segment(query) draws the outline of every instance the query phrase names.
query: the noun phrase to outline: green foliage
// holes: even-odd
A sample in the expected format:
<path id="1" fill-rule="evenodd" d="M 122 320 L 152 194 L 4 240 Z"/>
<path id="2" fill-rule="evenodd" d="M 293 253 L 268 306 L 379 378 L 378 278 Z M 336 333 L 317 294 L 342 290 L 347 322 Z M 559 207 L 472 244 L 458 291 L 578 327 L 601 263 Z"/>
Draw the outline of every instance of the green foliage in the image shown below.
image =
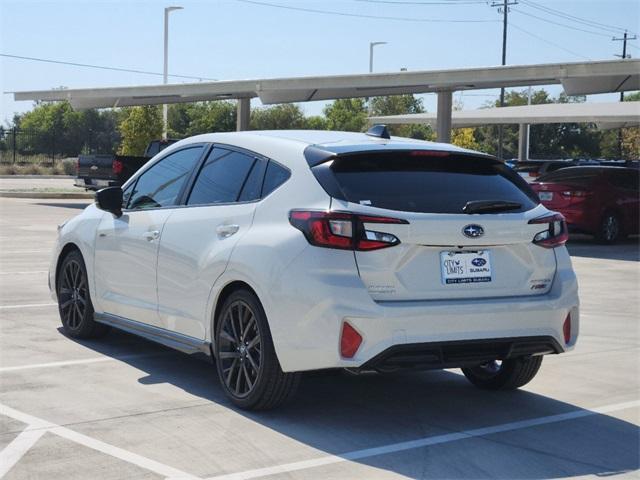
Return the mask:
<path id="1" fill-rule="evenodd" d="M 328 124 L 327 119 L 323 116 L 311 116 L 306 118 L 306 124 L 305 128 L 311 130 L 328 130 L 327 122 Z"/>
<path id="2" fill-rule="evenodd" d="M 187 126 L 183 133 L 185 137 L 188 136 L 206 133 L 225 132 L 235 131 L 237 114 L 236 102 L 232 101 L 208 101 L 188 105 L 186 111 L 186 117 L 189 121 Z"/>
<path id="3" fill-rule="evenodd" d="M 478 150 L 480 147 L 477 141 L 476 141 L 473 128 L 459 128 L 452 131 L 452 138 L 451 143 L 455 145 L 460 147 L 474 150 Z"/>
<path id="4" fill-rule="evenodd" d="M 417 98 L 411 94 L 398 95 L 375 97 L 370 100 L 371 116 L 381 116 L 422 113 L 425 111 L 422 99 Z M 424 140 L 433 140 L 436 136 L 429 125 L 410 124 L 403 125 L 389 125 L 389 131 L 393 135 Z"/>
<path id="5" fill-rule="evenodd" d="M 323 112 L 327 120 L 327 128 L 330 130 L 337 130 L 361 132 L 365 130 L 367 125 L 367 111 L 364 99 L 360 98 L 352 99 L 339 99 L 329 104 L 324 108 Z"/>
<path id="6" fill-rule="evenodd" d="M 149 105 L 147 106 L 137 106 L 124 108 L 124 117 L 119 125 L 119 129 L 122 135 L 122 140 L 119 151 L 120 155 L 127 155 L 142 156 L 149 142 L 152 140 L 160 138 L 162 134 L 162 118 L 161 107 L 156 105 Z"/>
<path id="7" fill-rule="evenodd" d="M 273 106 L 255 109 L 251 112 L 250 127 L 253 130 L 299 129 L 306 129 L 306 124 L 305 117 L 300 107 L 294 104 L 281 104 Z"/>

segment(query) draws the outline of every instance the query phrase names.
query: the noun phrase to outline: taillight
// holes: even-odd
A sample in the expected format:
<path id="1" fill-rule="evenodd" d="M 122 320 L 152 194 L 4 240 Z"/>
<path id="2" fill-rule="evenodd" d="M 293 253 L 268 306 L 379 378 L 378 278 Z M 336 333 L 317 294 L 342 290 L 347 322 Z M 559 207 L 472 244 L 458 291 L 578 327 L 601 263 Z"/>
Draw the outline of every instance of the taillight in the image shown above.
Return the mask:
<path id="1" fill-rule="evenodd" d="M 553 214 L 533 219 L 528 222 L 530 224 L 536 224 L 547 225 L 546 229 L 538 233 L 534 236 L 533 243 L 545 248 L 552 248 L 564 245 L 568 239 L 568 231 L 565 219 L 562 215 L 558 213 Z"/>
<path id="2" fill-rule="evenodd" d="M 302 231 L 309 243 L 315 246 L 338 249 L 364 251 L 376 250 L 397 245 L 401 242 L 394 234 L 366 229 L 364 224 L 409 224 L 406 220 L 388 217 L 355 214 L 346 212 L 291 210 L 289 217 L 290 224 Z"/>
<path id="3" fill-rule="evenodd" d="M 118 175 L 122 173 L 124 169 L 124 165 L 122 161 L 115 159 L 117 160 L 113 160 L 112 165 L 112 170 L 115 175 Z"/>
<path id="4" fill-rule="evenodd" d="M 80 162 L 78 158 L 76 161 L 75 170 L 76 168 L 76 176 L 79 176 L 80 166 Z"/>
<path id="5" fill-rule="evenodd" d="M 444 151 L 422 150 L 416 150 L 410 152 L 410 156 L 417 156 L 438 157 L 448 157 L 451 153 Z"/>
<path id="6" fill-rule="evenodd" d="M 353 357 L 362 343 L 362 337 L 349 323 L 345 322 L 342 325 L 342 329 L 340 341 L 340 353 L 342 357 L 347 358 L 353 358 Z"/>

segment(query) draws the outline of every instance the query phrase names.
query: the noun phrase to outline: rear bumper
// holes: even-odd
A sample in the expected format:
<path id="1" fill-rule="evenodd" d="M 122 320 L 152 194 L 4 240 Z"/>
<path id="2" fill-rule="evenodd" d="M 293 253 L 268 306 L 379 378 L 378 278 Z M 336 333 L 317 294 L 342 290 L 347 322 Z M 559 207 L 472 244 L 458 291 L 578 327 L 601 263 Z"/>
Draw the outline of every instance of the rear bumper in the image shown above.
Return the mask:
<path id="1" fill-rule="evenodd" d="M 85 177 L 81 178 L 75 178 L 74 186 L 91 190 L 97 190 L 108 187 L 113 186 L 120 186 L 120 182 L 116 180 L 107 180 L 95 179 Z"/>
<path id="2" fill-rule="evenodd" d="M 521 339 L 512 345 L 511 355 L 518 353 L 524 355 L 568 351 L 574 347 L 579 333 L 579 306 L 577 281 L 566 248 L 555 248 L 558 268 L 550 291 L 543 295 L 461 300 L 400 301 L 374 302 L 359 277 L 357 271 L 345 268 L 350 259 L 346 253 L 323 257 L 303 255 L 297 257 L 280 281 L 272 284 L 270 299 L 264 303 L 279 361 L 284 371 L 299 371 L 330 368 L 359 368 L 372 365 L 373 360 L 389 349 L 396 348 L 412 350 L 414 345 L 437 344 L 456 342 L 496 343 L 497 339 Z M 347 322 L 361 334 L 363 341 L 353 358 L 347 359 L 340 356 L 340 333 L 343 322 Z M 530 352 L 521 348 L 521 343 L 528 339 L 541 337 L 553 339 L 542 350 Z M 448 365 L 448 350 L 429 354 L 435 355 L 430 368 Z M 571 336 L 567 343 L 564 338 L 563 325 L 569 313 L 571 317 Z"/>
<path id="3" fill-rule="evenodd" d="M 361 370 L 377 369 L 382 370 L 391 370 L 411 368 L 428 369 L 456 368 L 460 367 L 473 366 L 493 360 L 504 360 L 523 356 L 561 353 L 563 349 L 553 336 L 541 336 L 539 337 L 523 337 L 426 343 L 395 345 L 385 350 L 361 366 Z"/>

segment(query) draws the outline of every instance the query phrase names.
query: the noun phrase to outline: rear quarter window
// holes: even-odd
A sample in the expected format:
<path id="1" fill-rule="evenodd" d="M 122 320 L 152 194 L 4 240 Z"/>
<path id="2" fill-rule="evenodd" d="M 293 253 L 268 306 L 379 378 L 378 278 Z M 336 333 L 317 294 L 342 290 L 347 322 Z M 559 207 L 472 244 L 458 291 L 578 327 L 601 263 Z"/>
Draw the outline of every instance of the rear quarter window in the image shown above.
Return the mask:
<path id="1" fill-rule="evenodd" d="M 600 169 L 571 167 L 569 168 L 563 169 L 550 173 L 544 175 L 538 178 L 537 182 L 564 183 L 568 183 L 581 186 L 588 186 L 602 173 Z"/>
<path id="2" fill-rule="evenodd" d="M 527 211 L 538 205 L 537 196 L 520 176 L 501 162 L 490 158 L 461 155 L 440 157 L 408 152 L 386 152 L 352 154 L 334 159 L 330 166 L 342 200 L 380 208 L 400 211 L 430 213 L 463 213 L 463 208 L 469 201 L 494 200 L 520 203 L 521 207 L 510 212 Z M 321 184 L 326 181 L 326 174 L 316 175 Z M 328 168 L 320 164 L 313 169 Z"/>

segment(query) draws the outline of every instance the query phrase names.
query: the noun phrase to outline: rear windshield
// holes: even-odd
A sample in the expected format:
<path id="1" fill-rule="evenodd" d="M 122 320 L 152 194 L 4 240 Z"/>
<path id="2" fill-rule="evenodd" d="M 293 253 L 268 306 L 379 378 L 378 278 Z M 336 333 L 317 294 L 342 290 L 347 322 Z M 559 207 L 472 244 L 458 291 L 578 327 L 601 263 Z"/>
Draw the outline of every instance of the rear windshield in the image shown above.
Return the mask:
<path id="1" fill-rule="evenodd" d="M 563 169 L 540 176 L 536 181 L 537 182 L 568 183 L 576 185 L 586 186 L 592 183 L 595 178 L 602 174 L 602 170 L 591 167 L 582 168 L 578 167 L 568 167 L 570 168 Z"/>
<path id="2" fill-rule="evenodd" d="M 463 213 L 463 208 L 469 201 L 502 201 L 518 203 L 522 206 L 509 212 L 520 212 L 530 210 L 538 204 L 537 197 L 523 179 L 505 164 L 493 159 L 459 155 L 439 157 L 421 155 L 414 152 L 387 152 L 379 153 L 354 154 L 336 158 L 329 166 L 338 188 L 329 193 L 351 202 L 392 210 L 428 213 Z M 326 176 L 316 175 L 322 184 Z M 313 168 L 328 168 L 321 165 Z"/>

